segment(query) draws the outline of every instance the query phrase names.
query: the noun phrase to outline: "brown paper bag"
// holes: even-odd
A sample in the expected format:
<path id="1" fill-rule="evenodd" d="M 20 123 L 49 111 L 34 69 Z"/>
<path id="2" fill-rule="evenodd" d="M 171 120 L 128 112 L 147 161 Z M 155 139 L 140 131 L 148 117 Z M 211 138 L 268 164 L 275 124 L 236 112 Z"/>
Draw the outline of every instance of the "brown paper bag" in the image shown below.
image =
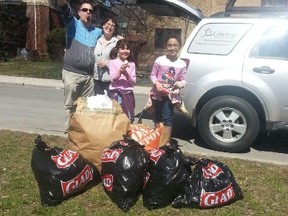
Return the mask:
<path id="1" fill-rule="evenodd" d="M 77 107 L 75 113 L 71 116 L 70 121 L 70 126 L 68 135 L 69 143 L 68 149 L 69 148 L 78 152 L 85 158 L 90 161 L 101 171 L 101 155 L 103 150 L 113 142 L 118 140 L 122 140 L 124 135 L 126 135 L 130 124 L 130 122 L 127 116 L 122 110 L 121 106 L 114 99 L 112 102 L 112 109 L 89 109 L 87 106 L 87 98 L 80 97 L 76 102 Z"/>

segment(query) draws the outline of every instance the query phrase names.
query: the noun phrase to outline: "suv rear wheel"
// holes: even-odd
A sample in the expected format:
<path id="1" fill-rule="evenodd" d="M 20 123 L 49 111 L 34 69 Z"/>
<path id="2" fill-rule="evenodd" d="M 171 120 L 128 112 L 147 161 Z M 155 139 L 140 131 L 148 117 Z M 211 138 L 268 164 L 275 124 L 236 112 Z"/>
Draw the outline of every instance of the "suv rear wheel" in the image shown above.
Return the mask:
<path id="1" fill-rule="evenodd" d="M 207 145 L 213 149 L 222 151 L 231 152 L 239 152 L 244 150 L 248 148 L 253 142 L 256 138 L 259 132 L 259 119 L 257 113 L 253 107 L 245 100 L 238 97 L 232 96 L 220 96 L 210 100 L 204 105 L 199 114 L 198 121 L 198 126 L 199 132 L 202 138 Z"/>

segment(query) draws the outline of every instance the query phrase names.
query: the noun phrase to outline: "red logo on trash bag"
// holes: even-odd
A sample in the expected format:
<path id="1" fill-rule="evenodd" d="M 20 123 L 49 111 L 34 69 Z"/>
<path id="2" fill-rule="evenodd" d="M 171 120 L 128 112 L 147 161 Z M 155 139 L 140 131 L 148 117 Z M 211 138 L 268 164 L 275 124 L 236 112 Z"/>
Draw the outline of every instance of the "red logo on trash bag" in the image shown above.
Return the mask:
<path id="1" fill-rule="evenodd" d="M 108 191 L 112 191 L 113 189 L 113 175 L 111 174 L 106 174 L 102 176 L 102 180 L 104 188 Z"/>
<path id="2" fill-rule="evenodd" d="M 81 173 L 74 178 L 66 182 L 61 181 L 61 186 L 63 194 L 64 197 L 69 196 L 67 195 L 71 194 L 84 186 L 90 181 L 93 179 L 92 170 L 90 166 L 88 165 L 86 165 L 84 169 L 81 172 Z"/>
<path id="3" fill-rule="evenodd" d="M 71 150 L 64 149 L 60 154 L 53 156 L 51 156 L 51 158 L 55 163 L 58 169 L 63 169 L 67 167 L 68 167 L 76 161 L 79 156 L 79 153 L 75 151 Z"/>
<path id="4" fill-rule="evenodd" d="M 223 173 L 223 170 L 214 163 L 210 162 L 207 166 L 202 168 L 203 176 L 204 178 L 209 179 L 215 179 L 219 174 Z"/>
<path id="5" fill-rule="evenodd" d="M 150 156 L 150 158 L 156 165 L 161 156 L 165 154 L 165 151 L 161 149 L 153 149 L 149 152 Z"/>
<path id="6" fill-rule="evenodd" d="M 235 193 L 231 182 L 227 187 L 222 190 L 214 192 L 207 192 L 203 189 L 202 189 L 200 197 L 200 206 L 204 208 L 207 207 L 212 207 L 226 204 L 227 203 L 232 200 L 235 196 Z"/>
<path id="7" fill-rule="evenodd" d="M 121 141 L 120 139 L 119 144 L 123 146 L 128 146 L 129 145 L 126 141 L 122 140 Z"/>
<path id="8" fill-rule="evenodd" d="M 114 164 L 119 157 L 123 151 L 123 149 L 116 149 L 112 150 L 108 148 L 107 148 L 103 150 L 101 157 L 102 162 L 114 162 Z"/>

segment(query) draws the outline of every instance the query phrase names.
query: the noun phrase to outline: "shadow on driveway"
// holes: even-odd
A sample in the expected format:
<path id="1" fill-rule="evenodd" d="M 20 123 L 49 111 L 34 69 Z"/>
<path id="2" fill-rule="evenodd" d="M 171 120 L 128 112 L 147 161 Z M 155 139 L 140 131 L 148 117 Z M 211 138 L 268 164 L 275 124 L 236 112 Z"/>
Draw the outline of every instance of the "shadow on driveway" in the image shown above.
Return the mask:
<path id="1" fill-rule="evenodd" d="M 260 134 L 256 140 L 251 147 L 259 151 L 275 152 L 288 154 L 288 133 L 283 131 L 274 131 L 276 132 L 271 132 L 268 134 Z"/>

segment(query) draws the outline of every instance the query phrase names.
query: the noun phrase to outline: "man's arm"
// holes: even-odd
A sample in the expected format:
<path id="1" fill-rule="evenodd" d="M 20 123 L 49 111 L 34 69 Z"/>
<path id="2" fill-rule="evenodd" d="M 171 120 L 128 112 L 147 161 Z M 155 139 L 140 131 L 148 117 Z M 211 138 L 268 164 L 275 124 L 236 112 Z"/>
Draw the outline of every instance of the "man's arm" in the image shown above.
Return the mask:
<path id="1" fill-rule="evenodd" d="M 67 24 L 72 22 L 73 18 L 73 14 L 69 4 L 68 4 L 66 0 L 57 0 L 57 4 L 59 5 L 62 12 L 63 18 L 65 23 Z"/>

